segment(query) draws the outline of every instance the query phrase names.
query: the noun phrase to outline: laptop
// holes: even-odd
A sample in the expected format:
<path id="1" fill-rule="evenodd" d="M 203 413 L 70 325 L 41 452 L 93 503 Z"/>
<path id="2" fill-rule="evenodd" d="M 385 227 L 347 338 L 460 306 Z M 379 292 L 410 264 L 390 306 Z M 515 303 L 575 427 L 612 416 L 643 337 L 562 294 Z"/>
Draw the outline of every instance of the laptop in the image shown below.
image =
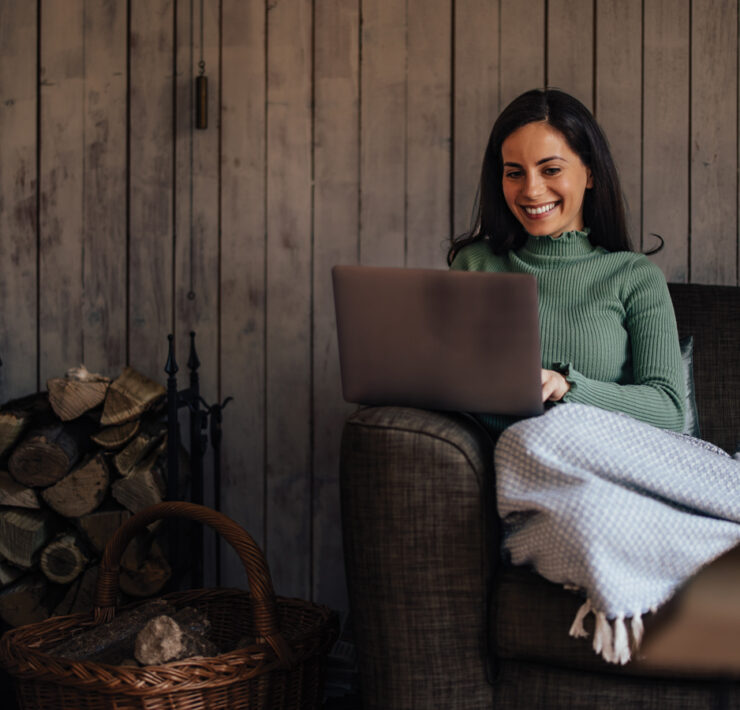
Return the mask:
<path id="1" fill-rule="evenodd" d="M 374 405 L 401 405 L 430 409 L 525 416 L 540 415 L 544 410 L 541 398 L 541 363 L 536 277 L 529 275 L 368 266 L 334 266 L 332 271 L 343 395 L 347 402 Z"/>

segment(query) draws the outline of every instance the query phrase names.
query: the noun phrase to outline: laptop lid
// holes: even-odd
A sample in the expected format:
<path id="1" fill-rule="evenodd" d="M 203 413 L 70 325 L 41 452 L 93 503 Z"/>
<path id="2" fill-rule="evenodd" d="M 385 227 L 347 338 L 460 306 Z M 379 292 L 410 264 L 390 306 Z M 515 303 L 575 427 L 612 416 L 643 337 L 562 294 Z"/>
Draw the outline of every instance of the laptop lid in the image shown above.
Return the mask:
<path id="1" fill-rule="evenodd" d="M 544 412 L 541 397 L 541 359 L 539 337 L 537 286 L 534 275 L 365 266 L 336 266 L 332 269 L 343 394 L 346 401 L 364 404 L 392 404 L 434 409 L 527 416 Z"/>

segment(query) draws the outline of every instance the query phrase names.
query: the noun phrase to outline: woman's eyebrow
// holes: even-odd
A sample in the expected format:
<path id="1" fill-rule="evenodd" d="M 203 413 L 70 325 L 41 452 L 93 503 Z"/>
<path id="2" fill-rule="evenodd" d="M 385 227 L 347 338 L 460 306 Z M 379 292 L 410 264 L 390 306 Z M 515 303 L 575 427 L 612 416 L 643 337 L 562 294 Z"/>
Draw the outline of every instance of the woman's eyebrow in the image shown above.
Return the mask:
<path id="1" fill-rule="evenodd" d="M 536 165 L 540 165 L 544 163 L 548 162 L 552 160 L 561 160 L 565 162 L 569 162 L 565 158 L 555 155 L 540 159 L 536 163 Z M 508 161 L 503 163 L 504 166 L 515 167 L 522 167 L 519 163 Z"/>

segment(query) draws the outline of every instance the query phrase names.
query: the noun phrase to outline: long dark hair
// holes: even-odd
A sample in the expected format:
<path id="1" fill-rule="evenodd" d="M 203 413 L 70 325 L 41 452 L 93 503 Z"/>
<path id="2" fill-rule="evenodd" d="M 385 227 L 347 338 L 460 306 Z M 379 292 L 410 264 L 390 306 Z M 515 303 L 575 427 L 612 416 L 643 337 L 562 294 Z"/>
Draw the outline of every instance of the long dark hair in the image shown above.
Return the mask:
<path id="1" fill-rule="evenodd" d="M 449 264 L 462 246 L 479 241 L 488 241 L 494 253 L 501 254 L 521 248 L 527 240 L 526 232 L 505 203 L 502 186 L 503 165 L 502 156 L 502 144 L 509 135 L 526 124 L 544 121 L 559 131 L 593 176 L 593 187 L 586 190 L 583 206 L 583 223 L 591 229 L 589 239 L 596 246 L 601 246 L 610 251 L 633 251 L 626 224 L 624 202 L 617 172 L 606 138 L 590 111 L 579 100 L 557 89 L 535 89 L 522 94 L 506 107 L 494 124 L 484 156 L 481 174 L 477 216 L 471 231 L 452 239 L 447 258 Z"/>

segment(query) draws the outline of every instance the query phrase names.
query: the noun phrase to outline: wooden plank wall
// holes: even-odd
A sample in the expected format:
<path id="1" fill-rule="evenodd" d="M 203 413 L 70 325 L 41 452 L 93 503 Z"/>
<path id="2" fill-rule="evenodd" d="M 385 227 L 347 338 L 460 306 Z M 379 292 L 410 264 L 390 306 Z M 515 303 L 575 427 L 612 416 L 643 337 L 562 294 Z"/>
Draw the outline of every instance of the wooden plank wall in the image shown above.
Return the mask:
<path id="1" fill-rule="evenodd" d="M 330 281 L 332 264 L 351 263 L 444 267 L 445 239 L 469 228 L 481 160 L 492 121 L 503 106 L 524 89 L 549 84 L 573 93 L 594 111 L 609 137 L 623 180 L 635 242 L 651 248 L 657 231 L 667 245 L 655 258 L 669 280 L 738 285 L 738 0 L 406 0 L 41 0 L 0 2 L 0 295 L 0 398 L 7 399 L 32 391 L 77 362 L 113 374 L 126 362 L 163 381 L 167 332 L 175 332 L 183 387 L 190 329 L 197 332 L 204 399 L 235 398 L 225 411 L 221 506 L 265 547 L 278 591 L 345 608 L 337 466 L 341 422 L 352 408 L 341 400 Z M 194 129 L 194 84 L 202 58 L 209 83 L 207 131 Z M 235 556 L 225 549 L 222 584 L 241 585 L 246 580 Z"/>

